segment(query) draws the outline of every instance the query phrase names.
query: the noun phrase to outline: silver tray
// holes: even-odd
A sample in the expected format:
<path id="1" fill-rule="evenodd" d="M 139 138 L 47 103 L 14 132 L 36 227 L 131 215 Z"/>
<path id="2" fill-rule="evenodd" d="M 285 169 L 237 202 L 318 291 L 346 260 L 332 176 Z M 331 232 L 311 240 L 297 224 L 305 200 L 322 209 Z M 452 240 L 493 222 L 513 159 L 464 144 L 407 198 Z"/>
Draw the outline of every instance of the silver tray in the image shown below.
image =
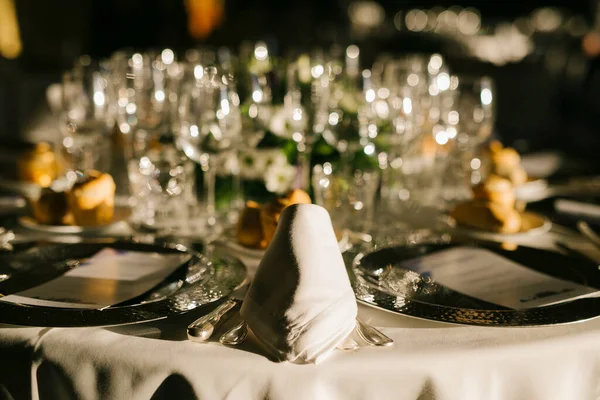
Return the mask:
<path id="1" fill-rule="evenodd" d="M 600 273 L 597 263 L 575 254 L 566 254 L 521 246 L 508 250 L 498 243 L 445 237 L 445 239 L 427 240 L 419 244 L 405 245 L 392 245 L 374 250 L 367 250 L 354 255 L 350 262 L 349 272 L 357 300 L 361 303 L 387 311 L 418 318 L 440 322 L 481 326 L 506 327 L 538 326 L 564 324 L 587 320 L 600 316 L 600 298 L 584 298 L 548 306 L 516 310 L 488 303 L 451 290 L 413 272 L 392 267 L 390 274 L 381 280 L 364 271 L 372 271 L 379 267 L 442 250 L 458 245 L 465 245 L 481 247 L 533 269 L 563 279 L 600 289 Z"/>
<path id="2" fill-rule="evenodd" d="M 238 259 L 217 250 L 206 256 L 197 249 L 174 243 L 140 243 L 128 240 L 105 239 L 98 241 L 88 241 L 72 244 L 40 242 L 15 243 L 13 251 L 0 253 L 0 274 L 9 275 L 10 279 L 0 282 L 0 293 L 13 293 L 17 290 L 37 285 L 59 276 L 64 272 L 60 266 L 67 260 L 89 257 L 105 247 L 127 250 L 167 253 L 190 253 L 191 258 L 160 284 L 145 294 L 121 304 L 102 309 L 79 309 L 31 306 L 0 301 L 0 323 L 18 325 L 60 327 L 111 326 L 138 323 L 166 318 L 170 316 L 186 312 L 222 299 L 246 283 L 247 275 L 246 267 Z"/>

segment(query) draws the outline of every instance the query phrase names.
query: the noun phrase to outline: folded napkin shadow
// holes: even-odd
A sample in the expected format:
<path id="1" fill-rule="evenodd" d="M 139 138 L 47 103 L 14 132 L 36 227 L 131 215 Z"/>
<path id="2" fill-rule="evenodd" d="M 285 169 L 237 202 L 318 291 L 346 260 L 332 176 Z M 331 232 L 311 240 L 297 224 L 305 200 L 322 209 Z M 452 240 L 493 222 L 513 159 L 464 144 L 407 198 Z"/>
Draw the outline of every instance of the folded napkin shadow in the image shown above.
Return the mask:
<path id="1" fill-rule="evenodd" d="M 260 264 L 253 282 L 248 291 L 241 310 L 241 314 L 256 338 L 269 354 L 277 360 L 316 363 L 324 359 L 351 334 L 355 326 L 357 306 L 329 215 L 323 207 L 309 204 L 299 204 L 287 207 L 281 214 L 275 235 Z"/>

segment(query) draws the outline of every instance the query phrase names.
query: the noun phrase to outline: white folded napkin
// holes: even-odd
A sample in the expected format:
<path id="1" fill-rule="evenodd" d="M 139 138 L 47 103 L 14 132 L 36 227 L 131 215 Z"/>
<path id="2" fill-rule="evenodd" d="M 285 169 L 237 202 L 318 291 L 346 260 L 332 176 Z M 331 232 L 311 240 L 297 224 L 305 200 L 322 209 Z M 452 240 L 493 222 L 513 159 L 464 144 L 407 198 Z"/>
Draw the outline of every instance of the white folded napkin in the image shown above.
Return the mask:
<path id="1" fill-rule="evenodd" d="M 256 337 L 270 354 L 281 361 L 319 362 L 328 356 L 354 330 L 357 311 L 356 302 L 328 213 L 320 206 L 308 204 L 299 204 L 287 207 L 281 214 L 275 235 L 261 262 L 243 303 L 241 314 Z"/>

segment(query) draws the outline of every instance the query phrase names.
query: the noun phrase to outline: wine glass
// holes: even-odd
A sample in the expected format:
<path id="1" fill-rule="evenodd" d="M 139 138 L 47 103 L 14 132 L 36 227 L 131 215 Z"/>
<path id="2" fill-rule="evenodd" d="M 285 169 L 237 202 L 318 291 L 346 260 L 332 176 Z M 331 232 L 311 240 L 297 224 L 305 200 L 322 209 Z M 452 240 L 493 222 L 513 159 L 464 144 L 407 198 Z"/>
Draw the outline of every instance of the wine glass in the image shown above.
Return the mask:
<path id="1" fill-rule="evenodd" d="M 373 130 L 373 126 L 369 127 L 369 108 L 365 104 L 364 96 L 358 91 L 351 87 L 346 86 L 341 76 L 336 76 L 331 74 L 330 93 L 326 103 L 326 110 L 323 117 L 324 121 L 324 129 L 322 135 L 326 142 L 338 150 L 340 154 L 340 163 L 343 168 L 348 168 L 355 153 L 366 145 L 369 141 L 368 135 L 369 129 Z"/>
<path id="2" fill-rule="evenodd" d="M 245 203 L 240 166 L 240 162 L 245 152 L 252 152 L 258 145 L 266 133 L 266 127 L 269 123 L 272 107 L 271 88 L 269 84 L 268 75 L 272 67 L 270 62 L 268 49 L 264 42 L 257 42 L 254 46 L 254 51 L 242 62 L 238 62 L 237 87 L 241 102 L 240 110 L 242 121 L 242 143 L 235 155 L 236 159 L 234 164 L 236 168 L 233 172 L 233 198 L 231 204 L 231 221 L 236 220 Z M 233 69 L 231 61 L 229 69 Z M 222 57 L 225 61 L 227 57 Z"/>
<path id="3" fill-rule="evenodd" d="M 490 77 L 457 76 L 456 79 L 458 84 L 457 91 L 457 104 L 455 112 L 450 116 L 451 122 L 458 126 L 459 130 L 457 140 L 462 147 L 466 147 L 474 149 L 486 141 L 492 134 L 495 121 L 495 94 L 493 81 Z"/>
<path id="4" fill-rule="evenodd" d="M 117 96 L 117 120 L 121 133 L 125 135 L 126 151 L 133 143 L 133 152 L 138 147 L 145 149 L 151 141 L 156 140 L 168 128 L 169 104 L 167 85 L 167 67 L 157 54 L 151 52 L 129 54 L 125 52 L 119 52 L 114 55 L 112 60 L 113 68 L 113 82 Z"/>
<path id="5" fill-rule="evenodd" d="M 92 169 L 107 171 L 109 167 L 109 141 L 105 140 L 108 136 L 110 128 L 114 125 L 114 115 L 108 81 L 108 70 L 105 65 L 93 60 L 88 56 L 83 56 L 78 59 L 73 69 L 63 74 L 63 89 L 62 112 L 60 118 L 60 130 L 63 135 L 63 146 L 72 158 L 72 170 L 82 172 Z"/>
<path id="6" fill-rule="evenodd" d="M 200 165 L 204 173 L 205 217 L 204 227 L 215 234 L 219 229 L 215 204 L 215 187 L 216 161 L 223 153 L 238 149 L 242 142 L 242 126 L 240 110 L 240 102 L 231 75 L 222 73 L 215 67 L 205 67 L 197 64 L 194 68 L 195 80 L 184 91 L 180 100 L 179 111 L 180 130 L 178 137 L 178 144 L 189 158 Z"/>
<path id="7" fill-rule="evenodd" d="M 320 129 L 316 126 L 326 104 L 328 96 L 329 78 L 325 72 L 324 66 L 319 58 L 312 58 L 307 54 L 303 54 L 288 64 L 287 73 L 287 86 L 284 98 L 284 110 L 287 126 L 286 135 L 296 142 L 298 153 L 298 170 L 296 187 L 308 190 L 310 186 L 310 157 L 313 144 Z"/>

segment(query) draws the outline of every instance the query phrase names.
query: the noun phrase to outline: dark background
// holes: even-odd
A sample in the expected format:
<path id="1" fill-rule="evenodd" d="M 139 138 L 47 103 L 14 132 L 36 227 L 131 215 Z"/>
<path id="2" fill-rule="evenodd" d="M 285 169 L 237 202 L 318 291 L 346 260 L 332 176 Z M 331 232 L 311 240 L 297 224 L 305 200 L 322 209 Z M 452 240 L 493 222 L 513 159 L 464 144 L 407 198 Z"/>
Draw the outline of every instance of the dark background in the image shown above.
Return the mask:
<path id="1" fill-rule="evenodd" d="M 409 52 L 439 52 L 446 56 L 453 71 L 491 75 L 496 80 L 498 104 L 497 133 L 508 144 L 516 145 L 521 151 L 527 151 L 554 148 L 577 157 L 595 160 L 600 149 L 600 73 L 598 60 L 586 58 L 581 52 L 581 39 L 560 34 L 535 37 L 536 50 L 521 62 L 498 66 L 475 59 L 463 53 L 452 39 L 430 34 L 418 34 L 394 30 L 391 20 L 397 11 L 413 8 L 448 7 L 456 3 L 464 7 L 473 6 L 480 9 L 484 25 L 492 25 L 501 21 L 511 22 L 541 6 L 558 6 L 568 14 L 581 14 L 593 25 L 596 1 L 557 0 L 515 1 L 486 0 L 474 1 L 378 1 L 386 11 L 386 25 L 366 36 L 358 37 L 352 33 L 348 19 L 348 0 L 263 0 L 253 1 L 225 0 L 225 21 L 204 40 L 194 40 L 187 32 L 187 14 L 182 0 L 63 0 L 57 1 L 15 0 L 24 51 L 17 60 L 0 59 L 0 140 L 6 142 L 25 137 L 33 115 L 45 106 L 45 87 L 60 80 L 60 72 L 70 66 L 74 58 L 83 53 L 103 58 L 120 48 L 168 47 L 179 50 L 201 45 L 226 45 L 235 48 L 244 40 L 267 40 L 273 51 L 281 54 L 291 48 L 307 48 L 318 45 L 359 43 L 366 66 L 377 53 L 384 51 L 399 54 Z M 585 67 L 581 73 L 570 75 L 567 66 L 569 60 L 575 60 Z M 567 61 L 550 69 L 548 60 L 554 51 Z"/>

